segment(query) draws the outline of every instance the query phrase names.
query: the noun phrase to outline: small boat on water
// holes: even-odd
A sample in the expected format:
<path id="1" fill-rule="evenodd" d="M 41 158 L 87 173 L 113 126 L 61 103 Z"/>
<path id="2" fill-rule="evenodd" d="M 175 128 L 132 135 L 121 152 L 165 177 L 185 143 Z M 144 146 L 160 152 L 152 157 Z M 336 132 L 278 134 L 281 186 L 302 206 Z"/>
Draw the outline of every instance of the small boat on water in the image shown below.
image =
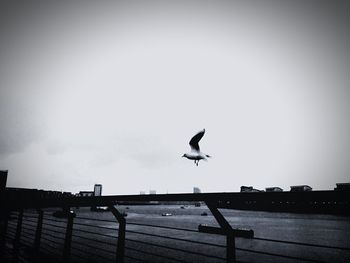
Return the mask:
<path id="1" fill-rule="evenodd" d="M 172 216 L 174 214 L 168 213 L 162 213 L 162 216 Z"/>

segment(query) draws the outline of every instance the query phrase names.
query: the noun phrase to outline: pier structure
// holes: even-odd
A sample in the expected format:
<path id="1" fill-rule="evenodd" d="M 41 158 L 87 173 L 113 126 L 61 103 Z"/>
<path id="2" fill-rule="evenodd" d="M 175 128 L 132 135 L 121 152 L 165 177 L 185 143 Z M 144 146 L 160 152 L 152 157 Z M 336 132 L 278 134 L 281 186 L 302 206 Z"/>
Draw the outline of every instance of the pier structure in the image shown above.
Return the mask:
<path id="1" fill-rule="evenodd" d="M 3 262 L 10 261 L 14 262 L 21 261 L 36 262 L 43 259 L 60 262 L 127 262 L 189 262 L 183 254 L 189 254 L 201 262 L 242 262 L 237 253 L 250 253 L 282 259 L 311 262 L 327 262 L 320 258 L 303 257 L 261 250 L 254 250 L 248 247 L 238 247 L 242 239 L 251 239 L 255 241 L 272 242 L 290 245 L 309 247 L 341 251 L 349 254 L 350 248 L 345 246 L 314 244 L 258 237 L 254 236 L 254 229 L 240 229 L 233 223 L 228 221 L 223 212 L 226 209 L 259 210 L 270 211 L 285 211 L 303 213 L 323 213 L 349 215 L 350 195 L 349 191 L 274 192 L 214 193 L 142 195 L 81 196 L 72 196 L 66 195 L 59 198 L 50 196 L 46 198 L 34 191 L 17 192 L 4 194 L 1 203 L 1 209 L 3 216 L 1 222 L 1 253 Z M 217 226 L 198 225 L 198 229 L 193 229 L 141 223 L 127 221 L 127 214 L 119 208 L 126 204 L 130 205 L 149 202 L 202 202 L 208 207 L 216 222 Z M 115 219 L 107 220 L 80 216 L 77 209 L 75 213 L 72 208 L 93 206 L 106 206 Z M 193 240 L 186 238 L 181 238 L 173 231 L 181 231 L 186 233 L 205 235 L 220 235 L 225 237 L 225 242 L 220 244 L 203 241 L 202 238 Z M 152 241 L 152 237 L 174 241 L 179 247 L 166 245 Z M 180 243 L 190 243 L 202 247 L 209 247 L 203 252 L 199 248 L 192 251 L 183 247 Z M 169 231 L 169 235 L 157 234 L 149 230 L 154 228 Z M 55 237 L 61 237 L 61 241 L 50 245 L 50 240 Z M 147 241 L 137 239 L 135 235 L 148 235 Z M 61 213 L 52 214 L 50 209 L 62 209 Z M 153 246 L 150 250 L 139 249 L 144 246 Z M 115 227 L 103 226 L 107 223 L 114 223 Z M 111 246 L 115 249 L 109 250 L 104 246 Z M 33 233 L 28 235 L 28 226 Z M 54 226 L 49 231 L 46 226 Z M 143 232 L 139 229 L 143 227 L 147 229 Z M 169 251 L 156 253 L 162 249 Z M 126 253 L 133 250 L 134 254 Z M 112 243 L 106 239 L 113 239 Z M 215 249 L 222 249 L 220 253 Z M 99 224 L 90 224 L 92 221 Z M 95 253 L 91 254 L 92 247 Z M 216 251 L 212 254 L 207 252 Z M 85 227 L 90 227 L 88 231 Z"/>

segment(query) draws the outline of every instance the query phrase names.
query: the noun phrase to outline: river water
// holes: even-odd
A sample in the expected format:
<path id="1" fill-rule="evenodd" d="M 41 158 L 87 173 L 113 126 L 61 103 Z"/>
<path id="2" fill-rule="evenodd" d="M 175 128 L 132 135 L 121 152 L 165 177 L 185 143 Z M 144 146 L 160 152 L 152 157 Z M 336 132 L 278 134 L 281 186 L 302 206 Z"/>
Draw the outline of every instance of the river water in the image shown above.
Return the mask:
<path id="1" fill-rule="evenodd" d="M 253 229 L 255 239 L 236 238 L 236 259 L 243 262 L 303 262 L 300 258 L 325 262 L 350 262 L 350 217 L 329 215 L 281 213 L 269 212 L 220 209 L 222 213 L 233 228 Z M 185 206 L 179 205 L 151 205 L 149 206 L 117 206 L 118 210 L 127 213 L 127 223 L 126 244 L 131 250 L 126 249 L 126 255 L 134 258 L 138 258 L 154 262 L 175 262 L 170 259 L 173 258 L 186 262 L 224 262 L 221 258 L 225 258 L 226 250 L 222 247 L 227 243 L 224 236 L 144 226 L 136 224 L 147 224 L 196 230 L 199 224 L 205 224 L 211 226 L 219 226 L 206 206 L 196 207 L 192 205 Z M 86 209 L 77 209 L 77 216 L 110 220 L 115 220 L 110 212 L 91 212 Z M 321 247 L 281 242 L 272 242 L 265 239 L 320 245 Z M 176 239 L 181 239 L 209 243 L 217 246 L 202 245 L 195 243 L 181 241 Z M 114 223 L 93 221 L 93 223 L 104 227 L 112 226 Z M 192 251 L 198 254 L 193 255 L 180 250 Z M 200 254 L 211 255 L 214 257 L 205 257 Z M 172 216 L 162 216 L 163 213 L 168 213 Z M 202 216 L 202 212 L 206 212 L 208 216 Z M 175 239 L 161 238 L 164 236 Z M 150 236 L 139 233 L 149 233 Z M 171 249 L 177 247 L 180 251 Z M 141 242 L 155 244 L 148 245 Z M 159 258 L 152 254 L 159 254 Z M 127 258 L 131 262 L 137 261 Z M 328 246 L 338 248 L 328 248 Z M 258 253 L 252 251 L 263 252 Z"/>

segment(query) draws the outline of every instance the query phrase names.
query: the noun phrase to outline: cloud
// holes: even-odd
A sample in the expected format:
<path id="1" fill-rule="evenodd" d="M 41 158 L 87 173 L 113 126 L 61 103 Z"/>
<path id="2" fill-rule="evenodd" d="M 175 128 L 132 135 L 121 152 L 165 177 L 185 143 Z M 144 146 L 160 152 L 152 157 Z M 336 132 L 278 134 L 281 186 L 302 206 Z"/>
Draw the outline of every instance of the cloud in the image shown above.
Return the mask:
<path id="1" fill-rule="evenodd" d="M 187 184 L 203 183 L 203 189 L 232 190 L 247 181 L 262 185 L 278 183 L 290 184 L 306 180 L 317 187 L 326 187 L 344 179 L 349 169 L 350 122 L 349 113 L 349 22 L 348 9 L 340 5 L 318 1 L 316 5 L 307 5 L 302 0 L 285 3 L 274 1 L 207 1 L 165 1 L 107 4 L 45 4 L 33 1 L 16 2 L 0 10 L 0 35 L 2 42 L 0 49 L 0 162 L 2 169 L 10 169 L 12 185 L 68 188 L 75 189 L 99 180 L 108 184 L 112 194 L 114 185 L 122 185 L 122 190 L 131 192 L 141 188 L 171 187 L 192 189 Z M 202 145 L 215 158 L 197 167 L 179 157 L 189 149 L 188 142 L 192 134 L 205 127 L 207 132 Z"/>
<path id="2" fill-rule="evenodd" d="M 34 121 L 37 119 L 35 117 L 31 116 L 30 109 L 24 109 L 20 103 L 8 106 L 5 100 L 8 98 L 5 93 L 1 93 L 2 99 L 0 99 L 0 157 L 19 152 L 23 150 L 32 143 L 37 141 L 41 139 L 43 135 L 40 125 Z"/>

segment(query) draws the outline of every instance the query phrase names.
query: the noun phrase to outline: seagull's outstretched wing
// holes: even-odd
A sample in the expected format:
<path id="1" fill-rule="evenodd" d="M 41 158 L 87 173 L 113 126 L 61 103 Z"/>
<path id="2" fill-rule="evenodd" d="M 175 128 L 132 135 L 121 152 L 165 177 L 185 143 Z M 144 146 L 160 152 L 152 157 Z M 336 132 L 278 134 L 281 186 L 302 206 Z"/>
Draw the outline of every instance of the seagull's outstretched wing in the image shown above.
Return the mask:
<path id="1" fill-rule="evenodd" d="M 191 147 L 191 149 L 199 152 L 200 150 L 199 144 L 198 144 L 201 139 L 204 136 L 205 130 L 204 128 L 203 130 L 199 132 L 194 136 L 192 138 L 189 143 Z"/>

